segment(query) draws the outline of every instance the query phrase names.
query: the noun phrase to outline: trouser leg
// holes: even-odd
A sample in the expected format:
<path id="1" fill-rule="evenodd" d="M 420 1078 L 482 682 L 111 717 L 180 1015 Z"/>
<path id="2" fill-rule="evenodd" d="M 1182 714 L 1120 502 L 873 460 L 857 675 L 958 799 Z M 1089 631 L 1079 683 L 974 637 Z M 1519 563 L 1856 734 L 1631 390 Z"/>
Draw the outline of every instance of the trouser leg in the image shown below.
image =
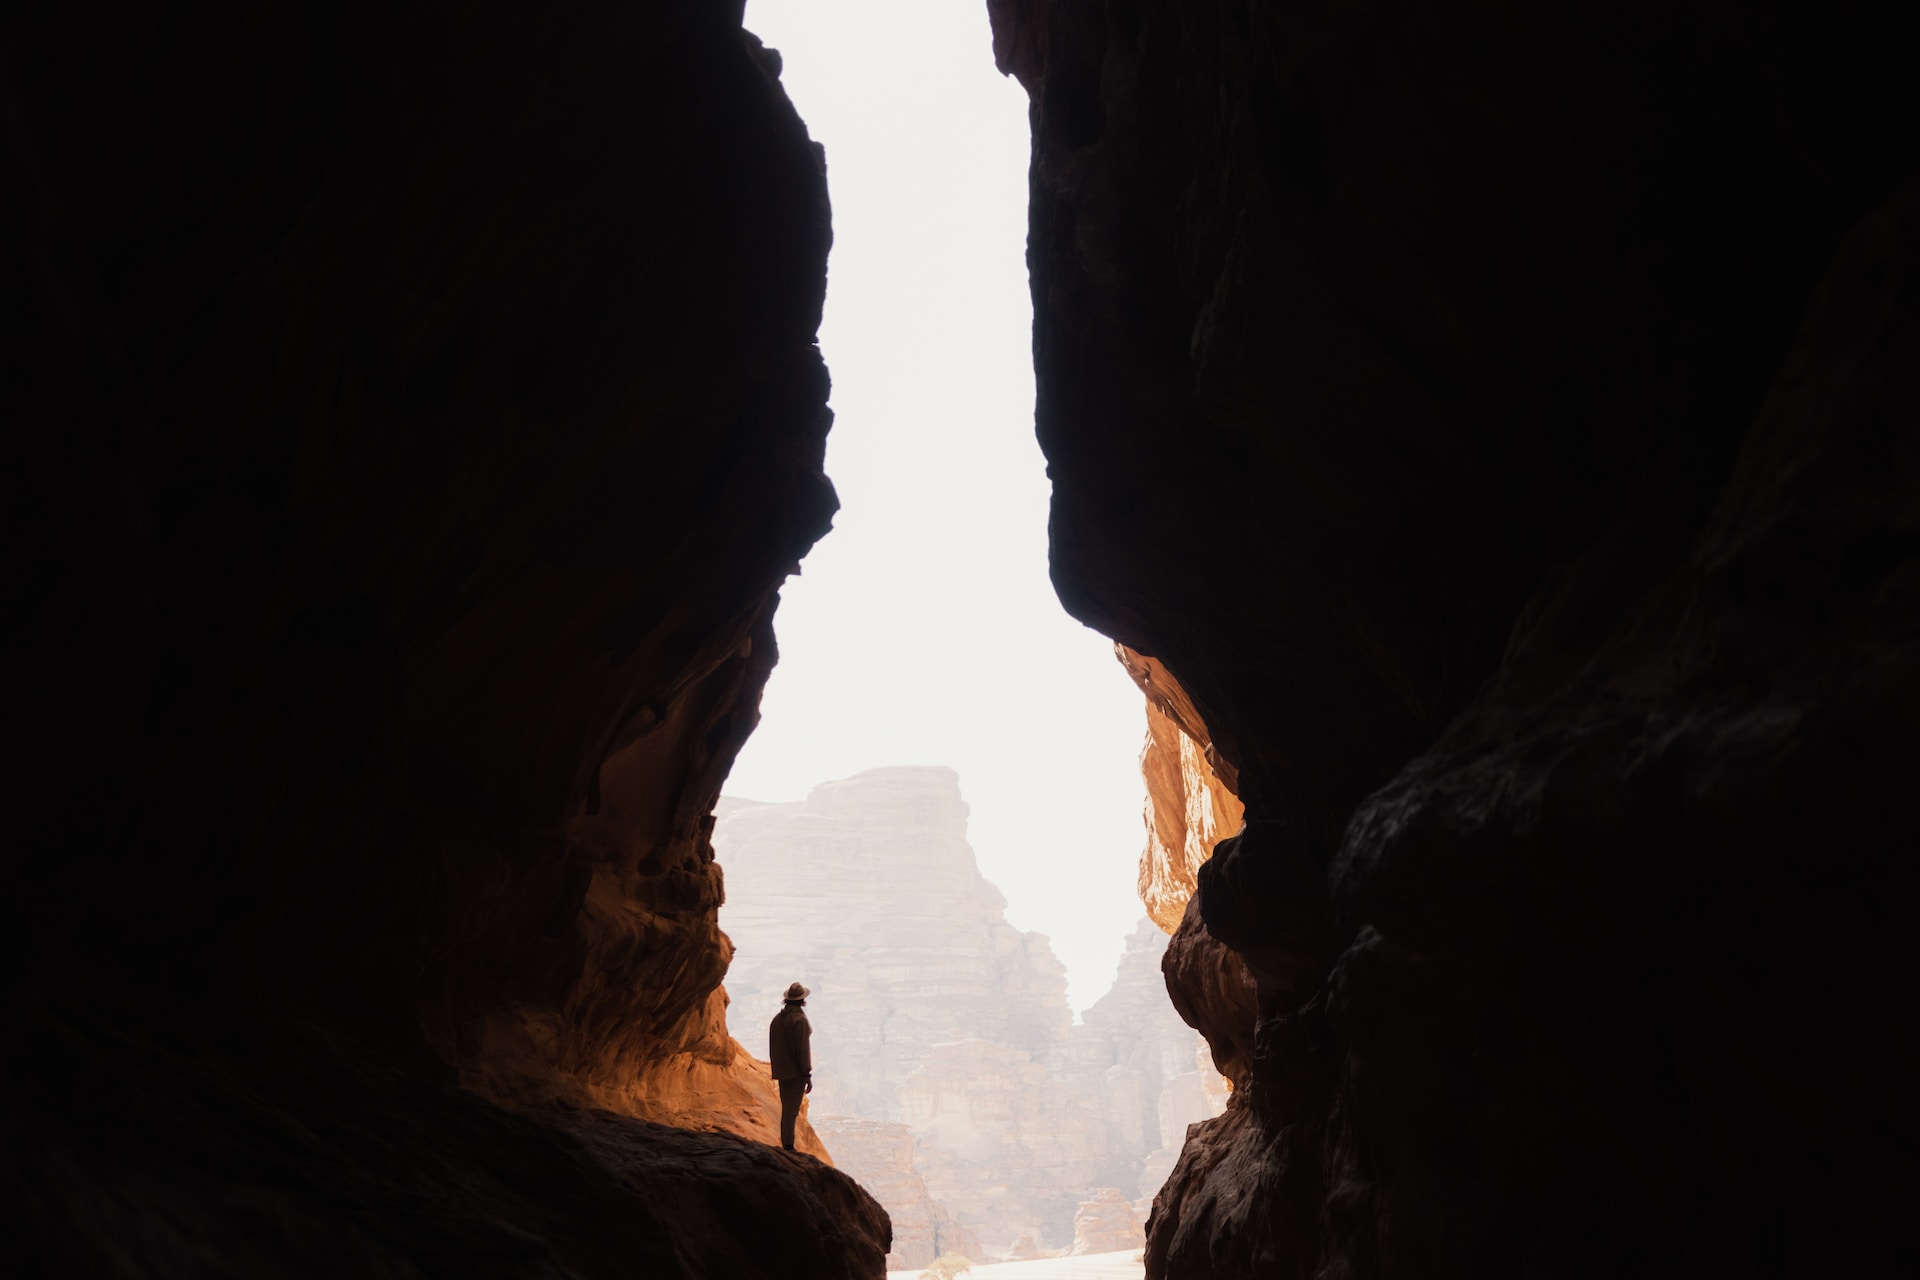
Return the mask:
<path id="1" fill-rule="evenodd" d="M 784 1148 L 791 1150 L 795 1148 L 795 1127 L 804 1094 L 804 1080 L 783 1081 L 778 1082 L 781 1102 L 781 1143 Z"/>

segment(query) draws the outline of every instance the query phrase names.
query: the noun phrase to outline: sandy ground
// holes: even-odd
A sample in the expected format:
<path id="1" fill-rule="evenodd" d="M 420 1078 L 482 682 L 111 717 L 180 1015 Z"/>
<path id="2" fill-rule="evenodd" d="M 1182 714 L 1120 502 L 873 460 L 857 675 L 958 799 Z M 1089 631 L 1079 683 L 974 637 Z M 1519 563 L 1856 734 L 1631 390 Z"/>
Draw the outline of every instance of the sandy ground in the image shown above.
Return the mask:
<path id="1" fill-rule="evenodd" d="M 962 1275 L 961 1280 L 1140 1280 L 1144 1273 L 1141 1250 L 1006 1263 L 977 1265 Z M 924 1273 L 917 1271 L 888 1272 L 888 1280 L 919 1280 Z"/>

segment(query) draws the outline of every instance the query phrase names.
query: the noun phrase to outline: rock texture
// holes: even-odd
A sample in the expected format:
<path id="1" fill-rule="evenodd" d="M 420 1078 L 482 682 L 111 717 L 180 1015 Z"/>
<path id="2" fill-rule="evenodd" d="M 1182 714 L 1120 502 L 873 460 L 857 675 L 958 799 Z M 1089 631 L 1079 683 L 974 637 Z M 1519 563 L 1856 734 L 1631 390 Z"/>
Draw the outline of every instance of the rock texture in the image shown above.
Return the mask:
<path id="1" fill-rule="evenodd" d="M 1174 938 L 1161 959 L 1168 992 L 1179 1015 L 1206 1035 L 1218 1073 L 1244 1089 L 1251 1067 L 1258 998 L 1255 983 L 1240 956 L 1211 937 L 1199 912 L 1189 909 L 1198 889 L 1200 869 L 1223 838 L 1239 833 L 1245 812 L 1235 792 L 1237 769 L 1219 755 L 1191 698 L 1162 663 L 1119 644 L 1115 654 L 1145 696 L 1148 730 L 1140 761 L 1147 790 L 1147 840 L 1139 862 L 1139 894 L 1153 921 Z M 1172 1162 L 1157 1155 L 1151 1162 L 1157 1176 Z M 1150 1179 L 1157 1190 L 1165 1176 Z"/>
<path id="2" fill-rule="evenodd" d="M 854 1181 L 813 1159 L 729 1134 L 692 1132 L 597 1110 L 556 1108 L 504 1111 L 471 1093 L 362 1070 L 317 1071 L 294 1055 L 250 1064 L 268 1071 L 243 1074 L 197 1045 L 38 1018 L 14 1029 L 34 1060 L 10 1062 L 4 1085 L 33 1102 L 10 1117 L 0 1191 L 15 1275 L 56 1277 L 265 1276 L 631 1277 L 635 1274 L 696 1277 L 879 1276 L 888 1237 L 886 1213 Z"/>
<path id="3" fill-rule="evenodd" d="M 775 592 L 835 509 L 821 466 L 828 380 L 815 343 L 830 235 L 822 159 L 778 87 L 778 58 L 740 30 L 740 4 L 634 4 L 558 13 L 501 4 L 190 3 L 147 9 L 89 3 L 11 6 L 0 23 L 9 176 L 6 417 L 17 443 L 9 667 L 29 689 L 10 723 L 28 758 L 8 862 L 5 978 L 20 1033 L 5 1099 L 7 1202 L 45 1209 L 29 1238 L 58 1274 L 855 1274 L 879 1271 L 886 1224 L 852 1184 L 816 1164 L 642 1121 L 765 1134 L 771 1088 L 726 1035 L 709 811 L 772 665 Z M 811 1242 L 777 1248 L 738 1238 L 755 1205 Z"/>
<path id="4" fill-rule="evenodd" d="M 1082 1202 L 1074 1217 L 1074 1242 L 1069 1252 L 1073 1255 L 1108 1253 L 1141 1248 L 1145 1243 L 1141 1225 L 1128 1198 L 1117 1188 L 1102 1188 L 1091 1198 Z"/>
<path id="5" fill-rule="evenodd" d="M 1129 1200 L 1154 1194 L 1141 1178 L 1151 1166 L 1164 1172 L 1188 1123 L 1215 1114 L 1225 1101 L 1217 1076 L 1198 1062 L 1196 1037 L 1169 1005 L 1158 971 L 1166 937 L 1145 920 L 1126 945 L 1113 990 L 1073 1025 L 1062 968 L 1044 939 L 1006 924 L 1004 898 L 981 877 L 966 835 L 966 807 L 951 769 L 903 766 L 818 786 L 804 802 L 775 805 L 723 798 L 714 838 L 730 880 L 723 922 L 736 948 L 729 983 L 733 1032 L 757 1051 L 786 984 L 798 979 L 812 988 L 815 1070 L 814 1112 L 824 1133 L 852 1135 L 864 1150 L 849 1166 L 902 1223 L 929 1224 L 898 1236 L 891 1266 L 923 1265 L 922 1246 L 943 1213 L 974 1238 L 969 1257 L 1007 1257 L 1024 1236 L 1040 1251 L 1069 1248 L 1080 1205 L 1102 1187 L 1122 1187 Z M 912 1139 L 909 1169 L 893 1136 L 902 1131 Z"/>
<path id="6" fill-rule="evenodd" d="M 1920 752 L 1912 599 L 1920 489 L 1912 192 L 1920 101 L 1891 18 L 1877 5 L 1340 6 L 992 0 L 997 60 L 1030 91 L 1034 140 L 1030 240 L 1039 431 L 1053 480 L 1052 575 L 1069 611 L 1172 674 L 1245 808 L 1245 827 L 1202 865 L 1168 966 L 1176 997 L 1245 1080 L 1227 1113 L 1196 1130 L 1155 1210 L 1149 1275 L 1389 1277 L 1867 1272 L 1905 1251 L 1893 1183 L 1868 1171 L 1913 1135 L 1893 904 L 1912 900 L 1914 825 L 1900 798 Z"/>
<path id="7" fill-rule="evenodd" d="M 1210 857 L 1218 841 L 1239 831 L 1245 811 L 1233 789 L 1234 770 L 1218 756 L 1189 697 L 1159 661 L 1116 645 L 1116 656 L 1146 696 L 1147 732 L 1140 763 L 1147 790 L 1147 840 L 1141 856 L 1138 878 L 1139 894 L 1150 918 L 1168 934 L 1176 932 L 1196 887 L 1199 866 Z"/>

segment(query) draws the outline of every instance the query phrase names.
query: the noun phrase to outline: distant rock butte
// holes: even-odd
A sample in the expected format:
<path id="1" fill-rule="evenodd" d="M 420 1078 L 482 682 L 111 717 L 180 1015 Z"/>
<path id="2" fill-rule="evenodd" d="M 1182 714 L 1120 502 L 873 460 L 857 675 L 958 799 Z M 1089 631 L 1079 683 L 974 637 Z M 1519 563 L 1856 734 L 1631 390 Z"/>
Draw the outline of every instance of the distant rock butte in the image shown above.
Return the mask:
<path id="1" fill-rule="evenodd" d="M 1206 1062 L 1204 1045 L 1170 1005 L 1159 967 L 1168 939 L 1144 919 L 1127 942 L 1112 990 L 1075 1025 L 1066 998 L 1065 972 L 1045 938 L 1008 925 L 1003 896 L 982 877 L 966 837 L 967 808 L 952 769 L 897 766 L 822 785 L 801 802 L 770 804 L 723 797 L 713 839 L 728 880 L 722 923 L 735 948 L 729 976 L 731 1032 L 751 1054 L 765 1055 L 766 1027 L 789 981 L 813 988 L 815 1126 L 840 1165 L 878 1198 L 895 1219 L 894 1268 L 921 1266 L 943 1251 L 980 1259 L 1010 1257 L 1025 1237 L 1041 1253 L 1072 1249 L 1085 1205 L 1110 1236 L 1114 1190 L 1139 1230 L 1147 1205 L 1174 1162 L 1188 1125 L 1224 1110 L 1228 1086 Z"/>

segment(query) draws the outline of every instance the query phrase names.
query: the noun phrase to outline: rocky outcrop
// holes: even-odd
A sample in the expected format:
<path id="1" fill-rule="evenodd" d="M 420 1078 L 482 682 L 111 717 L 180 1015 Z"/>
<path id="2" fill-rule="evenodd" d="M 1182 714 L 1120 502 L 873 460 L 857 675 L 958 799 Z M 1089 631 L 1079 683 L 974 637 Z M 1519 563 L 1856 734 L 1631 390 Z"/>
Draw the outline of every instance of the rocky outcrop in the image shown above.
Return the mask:
<path id="1" fill-rule="evenodd" d="M 320 1070 L 294 1056 L 252 1063 L 272 1074 L 241 1073 L 195 1044 L 115 1032 L 42 1017 L 16 1029 L 33 1060 L 8 1063 L 7 1088 L 32 1088 L 31 1103 L 10 1118 L 0 1188 L 19 1274 L 71 1277 L 426 1275 L 505 1278 L 564 1274 L 615 1280 L 637 1274 L 713 1277 L 879 1276 L 889 1235 L 885 1213 L 853 1180 L 813 1159 L 726 1133 L 698 1133 L 592 1109 L 503 1110 L 467 1091 L 365 1071 Z"/>
<path id="2" fill-rule="evenodd" d="M 822 468 L 828 380 L 815 343 L 830 235 L 822 160 L 778 86 L 778 60 L 740 30 L 740 6 L 642 3 L 559 14 L 492 4 L 306 6 L 10 7 L 0 37 L 7 119 L 10 376 L 4 395 L 24 474 L 12 670 L 32 674 L 12 728 L 34 763 L 15 778 L 34 799 L 11 829 L 7 979 L 20 1024 L 64 1047 L 15 1056 L 5 1102 L 12 1203 L 50 1207 L 37 1235 L 53 1258 L 88 1254 L 113 1273 L 624 1274 L 794 1274 L 794 1256 L 733 1243 L 743 1203 L 836 1246 L 796 1262 L 809 1275 L 877 1271 L 885 1222 L 845 1179 L 730 1138 L 675 1134 L 647 1120 L 763 1133 L 772 1092 L 725 1034 L 709 811 L 772 665 L 775 593 L 835 508 Z M 117 1060 L 175 1064 L 142 1084 L 140 1115 L 56 1084 L 114 1078 Z"/>
<path id="3" fill-rule="evenodd" d="M 1892 20 L 1864 3 L 1737 12 L 1703 4 L 1430 9 L 991 0 L 997 57 L 1034 101 L 1030 240 L 1039 436 L 1050 461 L 1052 576 L 1068 610 L 1172 674 L 1245 807 L 1245 825 L 1202 864 L 1169 966 L 1175 994 L 1245 1081 L 1226 1114 L 1196 1130 L 1154 1212 L 1149 1275 L 1374 1277 L 1866 1271 L 1901 1248 L 1890 1184 L 1832 1173 L 1873 1167 L 1884 1131 L 1912 1133 L 1888 904 L 1912 898 L 1912 820 L 1895 799 L 1920 753 L 1909 603 L 1917 488 L 1911 217 L 1898 195 L 1920 168 L 1911 138 L 1878 125 L 1920 115 Z M 1230 951 L 1253 982 L 1254 1031 L 1240 980 L 1216 980 Z M 1829 1033 L 1795 1037 L 1781 1028 L 1812 1009 Z"/>
<path id="4" fill-rule="evenodd" d="M 836 1154 L 835 1167 L 854 1179 L 885 1208 L 893 1227 L 892 1247 L 887 1260 L 890 1271 L 922 1268 L 944 1253 L 979 1259 L 985 1252 L 972 1232 L 955 1220 L 945 1207 L 934 1201 L 914 1164 L 914 1137 L 907 1125 L 842 1116 L 822 1117 L 819 1129 Z"/>
<path id="5" fill-rule="evenodd" d="M 1159 973 L 1166 937 L 1144 920 L 1126 945 L 1112 990 L 1075 1025 L 1066 1002 L 1064 972 L 1043 938 L 1011 929 L 1000 893 L 982 878 L 966 838 L 966 807 L 951 769 L 885 768 L 817 787 L 805 802 L 777 805 L 724 798 L 714 836 L 730 881 L 723 922 L 736 947 L 729 983 L 734 1034 L 756 1049 L 789 981 L 809 985 L 815 1064 L 814 1113 L 825 1132 L 877 1144 L 878 1133 L 855 1122 L 903 1125 L 912 1140 L 911 1170 L 924 1190 L 898 1168 L 898 1148 L 868 1185 L 902 1224 L 928 1219 L 921 1195 L 976 1237 L 967 1257 L 1005 1257 L 1028 1235 L 1040 1251 L 1070 1247 L 1077 1208 L 1097 1188 L 1117 1186 L 1144 1200 L 1159 1187 L 1141 1183 L 1149 1166 L 1165 1171 L 1188 1124 L 1215 1114 L 1225 1102 L 1220 1079 L 1196 1059 L 1197 1039 L 1169 1004 Z M 890 1265 L 915 1266 L 923 1230 L 903 1227 Z"/>
<path id="6" fill-rule="evenodd" d="M 1163 968 L 1170 949 L 1169 940 L 1152 921 L 1141 920 L 1127 940 L 1111 990 L 1084 1013 L 1062 1054 L 1061 1075 L 1082 1082 L 1087 1096 L 1098 1096 L 1106 1123 L 1109 1158 L 1100 1176 L 1126 1189 L 1130 1200 L 1146 1204 L 1159 1189 L 1191 1125 L 1222 1113 L 1230 1086 L 1188 1024 L 1195 1020 L 1169 1001 L 1169 985 L 1163 981 Z"/>
<path id="7" fill-rule="evenodd" d="M 1218 1072 L 1241 1090 L 1249 1084 L 1254 1054 L 1254 1032 L 1259 1012 L 1259 994 L 1255 981 L 1238 954 L 1222 945 L 1208 933 L 1203 916 L 1189 901 L 1179 929 L 1167 944 L 1160 963 L 1166 990 L 1176 1011 L 1188 1024 L 1202 1030 Z"/>
<path id="8" fill-rule="evenodd" d="M 1196 887 L 1199 866 L 1209 858 L 1219 840 L 1238 831 L 1245 812 L 1230 783 L 1232 768 L 1218 759 L 1190 699 L 1160 662 L 1117 645 L 1116 656 L 1146 696 L 1147 734 L 1140 762 L 1147 791 L 1147 842 L 1140 859 L 1138 890 L 1150 918 L 1167 934 L 1175 933 Z"/>
<path id="9" fill-rule="evenodd" d="M 1127 1197 L 1118 1189 L 1109 1187 L 1100 1189 L 1077 1209 L 1074 1220 L 1074 1242 L 1069 1252 L 1073 1255 L 1108 1253 L 1142 1248 L 1145 1242 L 1141 1223 Z"/>
<path id="10" fill-rule="evenodd" d="M 1146 697 L 1148 730 L 1140 761 L 1147 788 L 1147 841 L 1140 862 L 1137 888 L 1151 919 L 1174 938 L 1160 961 L 1172 1004 L 1182 1018 L 1206 1036 L 1217 1072 L 1244 1089 L 1251 1066 L 1257 997 L 1254 981 L 1239 955 L 1212 939 L 1200 914 L 1188 908 L 1197 891 L 1200 870 L 1220 840 L 1239 831 L 1245 811 L 1232 789 L 1237 770 L 1218 754 L 1192 700 L 1162 663 L 1117 644 L 1116 656 Z M 1157 1156 L 1151 1163 L 1162 1173 L 1172 1160 Z"/>

